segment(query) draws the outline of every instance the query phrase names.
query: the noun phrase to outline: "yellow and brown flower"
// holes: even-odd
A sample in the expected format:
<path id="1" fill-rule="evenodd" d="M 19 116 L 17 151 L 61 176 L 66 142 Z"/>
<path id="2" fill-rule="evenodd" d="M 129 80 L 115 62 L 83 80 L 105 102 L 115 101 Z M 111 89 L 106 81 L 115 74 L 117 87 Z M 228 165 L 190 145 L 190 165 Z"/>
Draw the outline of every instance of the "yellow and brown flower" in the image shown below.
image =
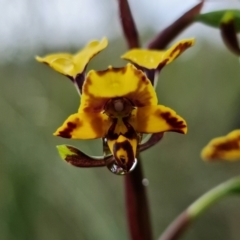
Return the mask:
<path id="1" fill-rule="evenodd" d="M 171 109 L 162 105 L 158 105 L 157 97 L 153 87 L 150 81 L 144 73 L 129 63 L 125 67 L 117 68 L 110 67 L 106 70 L 102 71 L 97 71 L 91 70 L 88 74 L 83 84 L 81 102 L 78 112 L 72 115 L 64 122 L 62 126 L 58 128 L 54 135 L 73 139 L 88 139 L 103 138 L 106 142 L 118 165 L 127 171 L 131 169 L 136 159 L 137 148 L 141 140 L 142 133 L 160 133 L 168 131 L 173 131 L 181 133 L 186 133 L 187 129 L 186 122 Z"/>

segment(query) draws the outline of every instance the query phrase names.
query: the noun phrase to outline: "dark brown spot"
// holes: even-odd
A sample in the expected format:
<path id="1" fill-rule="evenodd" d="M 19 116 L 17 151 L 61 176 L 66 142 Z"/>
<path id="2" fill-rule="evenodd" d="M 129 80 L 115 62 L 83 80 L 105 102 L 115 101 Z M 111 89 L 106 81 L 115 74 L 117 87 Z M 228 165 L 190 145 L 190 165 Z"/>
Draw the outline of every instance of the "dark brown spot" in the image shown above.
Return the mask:
<path id="1" fill-rule="evenodd" d="M 64 138 L 71 138 L 71 132 L 75 129 L 77 125 L 75 123 L 69 122 L 67 123 L 67 127 L 63 130 L 58 133 L 58 136 L 60 136 Z"/>
<path id="2" fill-rule="evenodd" d="M 107 70 L 96 71 L 96 74 L 100 77 L 101 77 L 108 73 L 110 70 L 117 73 L 122 73 L 123 75 L 126 71 L 126 67 L 116 68 L 110 67 L 112 68 L 105 69 Z"/>
<path id="3" fill-rule="evenodd" d="M 182 129 L 186 127 L 186 126 L 183 121 L 178 119 L 177 117 L 171 116 L 172 115 L 168 112 L 164 112 L 166 113 L 160 113 L 160 116 L 165 119 L 168 124 L 173 127 L 173 130 L 170 131 L 175 131 L 180 133 L 184 133 L 184 131 Z M 157 114 L 159 114 L 158 112 Z"/>
<path id="4" fill-rule="evenodd" d="M 123 134 L 122 135 L 129 139 L 135 139 L 137 138 L 137 134 L 135 130 L 132 126 L 128 121 L 128 118 L 123 118 L 123 121 L 127 129 L 127 130 L 128 131 Z"/>
<path id="5" fill-rule="evenodd" d="M 108 131 L 107 135 L 107 139 L 112 140 L 117 140 L 119 136 L 119 135 L 123 135 L 125 137 L 129 139 L 135 139 L 137 138 L 137 134 L 134 128 L 128 122 L 128 118 L 126 117 L 127 118 L 123 118 L 124 125 L 126 126 L 127 130 L 125 133 L 116 133 L 115 130 L 116 126 L 118 122 L 117 118 L 113 118 L 113 122 Z"/>
<path id="6" fill-rule="evenodd" d="M 105 69 L 107 70 L 97 71 L 96 70 L 96 74 L 100 77 L 101 77 L 106 74 L 109 70 L 110 69 Z"/>
<path id="7" fill-rule="evenodd" d="M 219 143 L 217 143 L 212 146 L 213 150 L 211 154 L 208 156 L 207 157 L 212 160 L 216 160 L 221 159 L 224 155 L 225 153 L 230 152 L 235 150 L 239 151 L 240 150 L 240 146 L 239 143 L 240 139 L 236 138 L 234 139 L 230 139 L 232 140 L 226 139 L 225 142 Z"/>
<path id="8" fill-rule="evenodd" d="M 150 83 L 149 82 L 146 76 L 143 72 L 143 70 L 141 71 L 138 69 L 134 69 L 134 73 L 139 80 L 141 79 L 143 83 L 144 82 L 146 84 Z M 143 84 L 141 82 L 140 80 L 140 84 Z"/>
<path id="9" fill-rule="evenodd" d="M 112 140 L 116 140 L 118 138 L 119 134 L 115 133 L 115 130 L 117 122 L 118 121 L 117 118 L 113 118 L 115 119 L 112 119 L 112 124 L 108 130 L 107 135 L 107 139 Z"/>
<path id="10" fill-rule="evenodd" d="M 235 140 L 237 139 L 235 139 L 231 141 L 227 141 L 223 143 L 216 145 L 215 147 L 217 151 L 228 151 L 235 150 L 239 150 L 240 146 L 239 148 L 239 143 Z"/>
<path id="11" fill-rule="evenodd" d="M 177 51 L 177 55 L 174 57 L 176 58 L 184 51 L 191 46 L 191 43 L 190 42 L 186 42 L 184 43 L 179 43 L 172 52 L 171 51 L 170 57 L 174 56 L 174 55 Z"/>
<path id="12" fill-rule="evenodd" d="M 157 70 L 159 71 L 168 63 L 169 59 L 170 58 L 166 58 L 165 60 L 158 65 Z"/>
<path id="13" fill-rule="evenodd" d="M 142 74 L 141 79 L 145 84 L 148 84 L 149 82 L 146 76 L 144 74 L 143 76 Z"/>

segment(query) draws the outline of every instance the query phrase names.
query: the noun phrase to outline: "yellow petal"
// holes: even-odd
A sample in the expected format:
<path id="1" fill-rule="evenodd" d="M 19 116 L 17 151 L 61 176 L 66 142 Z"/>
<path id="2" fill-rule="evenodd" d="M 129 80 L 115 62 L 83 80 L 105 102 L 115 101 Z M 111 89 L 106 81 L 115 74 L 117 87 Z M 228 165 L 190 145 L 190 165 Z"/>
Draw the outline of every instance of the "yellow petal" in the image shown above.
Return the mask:
<path id="1" fill-rule="evenodd" d="M 103 38 L 100 42 L 98 41 L 93 41 L 89 43 L 84 48 L 74 55 L 73 55 L 66 53 L 60 53 L 48 55 L 47 56 L 42 58 L 37 56 L 36 60 L 40 62 L 45 63 L 55 70 L 61 73 L 62 74 L 73 77 L 76 77 L 76 75 L 81 74 L 84 70 L 90 60 L 101 51 L 108 45 L 108 42 L 106 38 Z"/>
<path id="2" fill-rule="evenodd" d="M 162 105 L 158 105 L 156 106 L 149 106 L 138 108 L 137 108 L 135 114 L 133 111 L 133 115 L 130 121 L 130 122 L 136 131 L 140 133 L 155 133 L 169 131 L 173 131 L 186 134 L 187 130 L 187 126 L 185 120 L 178 115 L 177 116 L 176 112 L 169 108 Z"/>
<path id="3" fill-rule="evenodd" d="M 157 105 L 157 98 L 154 89 L 149 80 L 144 73 L 136 68 L 132 64 L 128 64 L 124 67 L 120 68 L 114 68 L 110 66 L 107 70 L 103 71 L 95 71 L 91 70 L 88 74 L 83 85 L 81 103 L 80 110 L 97 112 L 101 111 L 108 100 L 114 98 L 120 97 L 124 97 L 131 101 L 133 105 L 139 107 L 149 105 Z"/>
<path id="4" fill-rule="evenodd" d="M 195 40 L 193 39 L 185 39 L 180 41 L 175 44 L 169 49 L 165 51 L 150 50 L 142 49 L 133 49 L 127 52 L 123 55 L 122 54 L 121 58 L 131 61 L 133 63 L 145 68 L 150 69 L 154 69 L 161 68 L 167 64 L 171 63 L 174 59 L 175 59 L 183 52 L 194 44 Z"/>
<path id="5" fill-rule="evenodd" d="M 206 147 L 202 150 L 201 155 L 203 159 L 208 160 L 214 160 L 216 159 L 227 160 L 231 161 L 240 160 L 240 130 L 234 130 L 227 135 L 225 136 L 216 138 L 210 141 Z"/>
<path id="6" fill-rule="evenodd" d="M 57 131 L 53 134 L 56 136 L 60 136 L 64 138 L 79 139 L 90 139 L 101 138 L 105 136 L 110 125 L 110 123 L 107 116 L 104 114 L 99 113 L 97 114 L 75 113 L 77 114 L 70 115 L 67 120 L 63 123 L 63 125 L 57 129 Z"/>
<path id="7" fill-rule="evenodd" d="M 48 56 L 44 58 L 36 57 L 37 61 L 45 63 L 51 67 L 56 71 L 68 76 L 71 76 L 71 73 L 74 69 L 74 65 L 72 60 L 72 56 L 68 54 L 59 54 L 61 53 L 57 54 L 56 54 Z M 63 56 L 66 55 L 66 57 Z M 67 56 L 68 55 L 68 58 Z"/>

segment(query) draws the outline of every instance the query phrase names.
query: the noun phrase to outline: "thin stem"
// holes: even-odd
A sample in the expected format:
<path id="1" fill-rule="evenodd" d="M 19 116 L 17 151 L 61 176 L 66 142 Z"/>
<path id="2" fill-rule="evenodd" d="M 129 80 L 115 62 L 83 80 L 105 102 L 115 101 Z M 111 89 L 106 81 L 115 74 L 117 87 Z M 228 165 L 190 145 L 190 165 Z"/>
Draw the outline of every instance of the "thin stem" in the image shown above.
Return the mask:
<path id="1" fill-rule="evenodd" d="M 223 183 L 212 189 L 203 195 L 198 199 L 173 221 L 165 231 L 160 237 L 159 240 L 178 240 L 187 229 L 190 224 L 205 211 L 214 204 L 224 197 L 227 196 L 234 194 L 240 194 L 240 177 L 235 177 Z"/>
<path id="2" fill-rule="evenodd" d="M 138 33 L 129 5 L 127 0 L 118 0 L 119 8 L 120 19 L 123 31 L 128 44 L 128 49 L 140 47 L 138 46 L 140 45 L 139 42 Z"/>
<path id="3" fill-rule="evenodd" d="M 168 44 L 175 38 L 185 29 L 194 22 L 194 19 L 196 15 L 200 12 L 204 2 L 204 0 L 201 0 L 198 4 L 183 14 L 183 15 L 162 31 L 149 43 L 147 45 L 149 49 L 165 49 Z"/>
<path id="4" fill-rule="evenodd" d="M 206 193 L 193 203 L 187 210 L 191 218 L 191 219 L 195 219 L 197 217 L 215 203 L 224 197 L 228 195 L 236 193 L 240 193 L 240 177 L 235 177 L 223 183 L 212 189 Z"/>
<path id="5" fill-rule="evenodd" d="M 138 149 L 140 152 L 143 151 L 147 150 L 148 149 L 158 143 L 163 137 L 164 133 L 155 133 L 151 135 L 149 139 L 145 142 L 144 142 L 140 145 Z"/>
<path id="6" fill-rule="evenodd" d="M 128 221 L 128 225 L 130 234 L 132 240 L 152 240 L 152 235 L 150 217 L 148 205 L 148 201 L 145 187 L 142 182 L 143 180 L 143 174 L 142 170 L 141 161 L 140 158 L 138 164 L 134 171 L 129 174 L 125 176 L 125 186 L 126 208 Z"/>

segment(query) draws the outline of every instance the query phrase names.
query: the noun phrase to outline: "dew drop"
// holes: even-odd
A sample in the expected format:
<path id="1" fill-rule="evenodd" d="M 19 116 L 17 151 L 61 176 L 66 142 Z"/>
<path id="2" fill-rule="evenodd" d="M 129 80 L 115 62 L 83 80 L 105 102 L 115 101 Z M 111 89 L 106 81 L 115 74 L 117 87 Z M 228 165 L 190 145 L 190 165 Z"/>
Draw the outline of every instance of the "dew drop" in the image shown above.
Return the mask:
<path id="1" fill-rule="evenodd" d="M 130 169 L 128 170 L 125 169 L 120 166 L 119 165 L 116 161 L 113 161 L 108 164 L 107 167 L 111 172 L 117 175 L 125 175 L 133 171 L 135 168 L 137 164 L 137 160 L 135 157 L 135 160 L 134 160 L 132 165 Z"/>

